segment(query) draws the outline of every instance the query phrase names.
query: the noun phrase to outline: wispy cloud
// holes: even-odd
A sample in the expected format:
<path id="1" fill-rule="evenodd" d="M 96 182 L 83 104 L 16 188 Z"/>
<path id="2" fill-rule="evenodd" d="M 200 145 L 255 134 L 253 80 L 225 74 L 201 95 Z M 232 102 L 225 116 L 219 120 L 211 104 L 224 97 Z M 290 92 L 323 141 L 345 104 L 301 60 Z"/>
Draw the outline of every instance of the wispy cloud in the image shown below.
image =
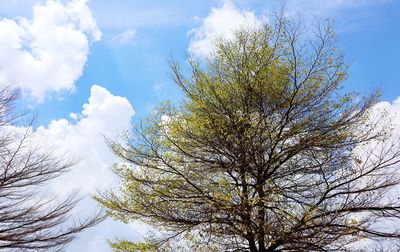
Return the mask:
<path id="1" fill-rule="evenodd" d="M 113 39 L 113 41 L 121 45 L 135 45 L 134 39 L 136 34 L 136 31 L 133 29 L 128 29 L 123 32 L 114 36 Z"/>
<path id="2" fill-rule="evenodd" d="M 331 16 L 332 12 L 340 11 L 340 10 L 359 7 L 371 5 L 387 4 L 392 2 L 395 0 L 289 0 L 285 3 L 287 3 L 287 8 L 289 12 L 293 13 L 297 12 L 303 15 L 307 15 L 312 16 L 316 15 L 319 16 Z"/>
<path id="3" fill-rule="evenodd" d="M 105 29 L 125 29 L 133 24 L 135 28 L 150 27 L 165 27 L 177 25 L 181 25 L 187 21 L 190 16 L 179 8 L 183 4 L 177 4 L 173 2 L 165 2 L 160 1 L 156 4 L 151 0 L 147 5 L 147 1 L 114 0 L 116 1 L 92 1 L 94 6 L 96 7 L 96 15 L 98 19 L 99 26 Z"/>
<path id="4" fill-rule="evenodd" d="M 165 83 L 163 82 L 157 82 L 157 83 L 153 85 L 153 91 L 157 93 L 160 93 L 165 87 Z"/>

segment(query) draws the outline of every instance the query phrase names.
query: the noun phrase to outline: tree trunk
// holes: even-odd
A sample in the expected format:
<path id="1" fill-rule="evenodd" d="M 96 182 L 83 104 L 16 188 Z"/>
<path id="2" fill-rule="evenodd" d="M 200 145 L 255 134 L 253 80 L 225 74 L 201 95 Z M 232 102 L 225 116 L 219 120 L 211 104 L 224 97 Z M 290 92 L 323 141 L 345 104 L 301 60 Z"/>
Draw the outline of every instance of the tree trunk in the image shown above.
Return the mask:
<path id="1" fill-rule="evenodd" d="M 259 202 L 257 203 L 258 211 L 258 224 L 257 237 L 259 249 L 259 252 L 266 252 L 265 241 L 265 233 L 264 229 L 265 223 L 265 214 L 266 214 L 264 206 L 265 194 L 263 189 L 262 184 L 258 185 L 256 190 L 257 190 L 259 197 Z"/>
<path id="2" fill-rule="evenodd" d="M 249 239 L 248 242 L 249 240 L 249 244 L 250 252 L 259 252 L 259 250 L 258 250 L 255 242 L 254 239 Z"/>
<path id="3" fill-rule="evenodd" d="M 278 248 L 280 244 L 279 242 L 274 242 L 276 243 L 273 243 L 268 247 L 269 248 L 264 251 L 266 252 L 275 252 L 277 248 Z"/>

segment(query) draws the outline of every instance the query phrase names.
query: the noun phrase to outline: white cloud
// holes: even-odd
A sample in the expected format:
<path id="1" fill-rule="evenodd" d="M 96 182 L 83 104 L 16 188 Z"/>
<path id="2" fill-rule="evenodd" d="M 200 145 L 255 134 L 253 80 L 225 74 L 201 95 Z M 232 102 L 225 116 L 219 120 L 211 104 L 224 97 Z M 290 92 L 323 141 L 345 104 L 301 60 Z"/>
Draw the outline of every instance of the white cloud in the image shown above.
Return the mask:
<path id="1" fill-rule="evenodd" d="M 212 8 L 208 16 L 201 20 L 201 26 L 193 29 L 189 33 L 192 37 L 189 44 L 189 51 L 192 55 L 199 56 L 207 56 L 213 51 L 212 44 L 213 40 L 219 37 L 227 38 L 227 39 L 231 38 L 236 30 L 243 26 L 259 26 L 266 21 L 266 17 L 262 16 L 257 16 L 254 12 L 237 9 L 231 1 L 226 0 L 220 8 Z"/>
<path id="2" fill-rule="evenodd" d="M 400 96 L 392 102 L 383 101 L 378 103 L 373 106 L 371 110 L 370 115 L 371 120 L 380 120 L 376 128 L 381 131 L 388 133 L 389 140 L 394 141 L 400 138 Z"/>
<path id="3" fill-rule="evenodd" d="M 134 40 L 135 34 L 136 36 L 136 31 L 133 29 L 129 29 L 125 31 L 124 32 L 117 35 L 113 37 L 113 41 L 117 42 L 119 44 L 123 45 L 127 44 L 131 45 L 135 45 Z"/>
<path id="4" fill-rule="evenodd" d="M 400 150 L 400 96 L 392 102 L 385 101 L 379 102 L 372 107 L 368 113 L 367 128 L 373 125 L 372 131 L 376 133 L 380 132 L 385 134 L 385 141 L 381 143 L 381 140 L 374 140 L 356 147 L 354 152 L 362 161 L 362 165 L 358 168 L 367 169 L 378 164 L 378 160 L 384 156 L 385 161 L 391 158 Z M 392 240 L 382 240 L 377 248 L 376 241 L 368 239 L 362 239 L 349 246 L 350 250 L 359 251 L 371 251 L 369 250 L 380 248 L 380 251 L 390 251 L 394 244 Z M 398 230 L 398 226 L 400 225 L 400 221 L 393 218 L 388 217 L 372 224 L 374 228 L 376 228 L 381 231 L 384 230 L 387 232 Z M 400 190 L 400 185 L 397 185 L 384 191 L 380 198 L 381 202 L 387 202 L 394 199 L 398 202 Z M 385 168 L 385 170 L 379 172 L 385 176 L 385 172 L 391 176 L 390 179 L 400 179 L 399 164 L 395 164 Z M 368 183 L 371 178 L 366 176 L 363 180 L 359 180 L 357 183 L 362 186 Z M 398 157 L 391 161 L 399 161 Z M 363 131 L 362 127 L 359 128 Z"/>
<path id="5" fill-rule="evenodd" d="M 77 113 L 71 113 L 77 122 L 73 123 L 66 119 L 52 120 L 48 126 L 42 126 L 38 127 L 35 133 L 42 141 L 50 143 L 59 149 L 67 152 L 81 160 L 77 166 L 72 169 L 73 170 L 62 177 L 62 186 L 56 182 L 54 190 L 60 193 L 68 193 L 78 188 L 83 193 L 95 193 L 97 189 L 103 189 L 108 186 L 113 182 L 113 177 L 110 169 L 115 160 L 113 155 L 106 145 L 103 135 L 110 137 L 115 137 L 124 130 L 129 129 L 131 117 L 134 115 L 134 110 L 126 98 L 112 95 L 108 90 L 97 85 L 91 87 L 91 94 L 87 103 L 83 104 L 83 110 L 79 113 L 79 117 Z"/>
<path id="6" fill-rule="evenodd" d="M 33 16 L 31 20 L 24 18 L 9 19 L 5 18 L 0 19 L 0 68 L 0 85 L 14 85 L 22 89 L 26 93 L 30 94 L 40 101 L 48 92 L 66 90 L 73 90 L 75 81 L 81 76 L 89 51 L 90 42 L 100 40 L 101 34 L 85 0 L 73 0 L 65 4 L 55 0 L 51 0 L 44 4 L 36 4 L 33 8 Z"/>
<path id="7" fill-rule="evenodd" d="M 82 199 L 73 211 L 73 217 L 84 218 L 97 211 L 98 203 L 89 197 L 97 192 L 97 190 L 103 191 L 119 185 L 119 178 L 111 171 L 112 165 L 118 161 L 106 144 L 104 136 L 114 138 L 125 130 L 129 129 L 131 120 L 135 113 L 130 103 L 125 97 L 115 96 L 106 89 L 93 84 L 88 102 L 84 104 L 81 113 L 71 113 L 69 117 L 74 117 L 72 122 L 64 118 L 51 121 L 47 126 L 40 126 L 33 132 L 32 141 L 39 143 L 43 147 L 49 147 L 55 150 L 54 154 L 66 155 L 80 161 L 77 165 L 73 166 L 70 171 L 51 181 L 42 189 L 46 195 L 56 195 L 62 198 L 76 191 Z M 67 246 L 66 251 L 71 252 L 79 251 L 96 252 L 105 252 L 110 250 L 106 239 L 125 238 L 131 240 L 139 240 L 150 227 L 138 224 L 128 225 L 108 219 L 98 225 L 79 234 L 77 238 Z M 15 132 L 24 132 L 27 128 L 11 126 L 5 129 Z"/>
<path id="8" fill-rule="evenodd" d="M 77 120 L 79 117 L 80 116 L 76 113 L 71 112 L 69 115 L 70 118 L 74 120 Z"/>
<path id="9" fill-rule="evenodd" d="M 72 156 L 79 158 L 80 162 L 67 173 L 51 182 L 49 186 L 53 193 L 62 196 L 78 190 L 83 199 L 76 208 L 74 215 L 84 217 L 96 211 L 97 203 L 88 196 L 94 194 L 99 190 L 103 191 L 119 184 L 118 180 L 111 170 L 112 165 L 116 162 L 116 158 L 106 145 L 103 135 L 111 137 L 115 137 L 124 130 L 129 129 L 131 119 L 135 112 L 126 98 L 114 95 L 104 88 L 94 84 L 91 89 L 90 97 L 80 113 L 70 113 L 75 115 L 74 122 L 64 119 L 53 120 L 46 126 L 39 126 L 34 134 L 41 142 L 49 144 L 61 152 L 66 152 Z M 132 230 L 130 226 L 108 220 L 97 226 L 78 235 L 78 239 L 73 241 L 65 251 L 86 251 L 91 252 L 110 251 L 106 239 L 113 239 L 120 236 L 135 240 L 139 239 L 140 235 Z"/>

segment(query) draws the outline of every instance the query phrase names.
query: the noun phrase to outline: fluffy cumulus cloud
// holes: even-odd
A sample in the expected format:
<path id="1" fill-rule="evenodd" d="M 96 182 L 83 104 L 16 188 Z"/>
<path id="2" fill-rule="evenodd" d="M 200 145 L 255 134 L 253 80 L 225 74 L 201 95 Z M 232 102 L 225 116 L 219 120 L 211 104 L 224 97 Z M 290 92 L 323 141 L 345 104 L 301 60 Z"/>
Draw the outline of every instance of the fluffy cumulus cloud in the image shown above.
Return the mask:
<path id="1" fill-rule="evenodd" d="M 231 38 L 236 30 L 244 26 L 259 26 L 266 21 L 266 16 L 257 16 L 254 12 L 241 10 L 235 7 L 235 6 L 230 0 L 225 0 L 220 8 L 212 8 L 208 16 L 201 20 L 201 24 L 200 26 L 189 31 L 189 35 L 191 35 L 191 39 L 189 45 L 189 51 L 192 55 L 204 57 L 209 55 L 213 49 L 213 40 L 219 37 L 227 38 L 227 39 Z"/>
<path id="2" fill-rule="evenodd" d="M 75 122 L 71 122 L 67 119 L 60 119 L 51 121 L 49 125 L 37 127 L 35 134 L 43 142 L 51 144 L 58 150 L 67 152 L 68 154 L 81 161 L 71 171 L 62 177 L 62 187 L 58 180 L 54 185 L 54 190 L 60 194 L 67 193 L 77 189 L 86 194 L 95 193 L 97 189 L 103 189 L 113 183 L 113 177 L 110 168 L 115 161 L 114 157 L 108 148 L 105 143 L 104 136 L 111 137 L 115 137 L 125 130 L 129 129 L 130 122 L 131 118 L 134 114 L 134 110 L 126 98 L 114 95 L 104 88 L 94 84 L 91 89 L 91 94 L 87 102 L 80 113 L 73 113 Z"/>
<path id="3" fill-rule="evenodd" d="M 100 40 L 101 34 L 85 0 L 73 0 L 65 4 L 60 1 L 52 0 L 45 3 L 34 5 L 32 19 L 22 18 L 10 19 L 6 18 L 0 19 L 0 85 L 4 86 L 13 85 L 32 95 L 40 101 L 44 98 L 46 94 L 53 91 L 70 90 L 74 89 L 74 82 L 81 76 L 89 51 L 89 46 L 91 42 Z"/>
<path id="4" fill-rule="evenodd" d="M 367 145 L 356 146 L 355 153 L 365 166 L 360 166 L 368 168 L 368 165 L 372 165 L 377 164 L 378 160 L 384 155 L 386 160 L 397 154 L 400 150 L 400 97 L 391 102 L 385 101 L 379 102 L 372 107 L 369 112 L 369 117 L 366 123 L 369 124 L 374 125 L 373 132 L 381 132 L 385 133 L 385 142 L 375 141 L 370 141 Z M 359 251 L 370 251 L 374 250 L 385 251 L 394 251 L 392 249 L 394 245 L 393 241 L 383 241 L 377 246 L 376 241 L 362 239 L 350 246 L 350 250 Z M 389 219 L 382 220 L 373 224 L 374 227 L 381 230 L 390 231 L 397 230 L 400 224 L 400 220 L 388 218 Z M 388 190 L 381 198 L 384 202 L 390 199 L 396 201 L 399 199 L 400 191 L 400 185 L 396 185 Z M 395 164 L 385 168 L 389 172 L 395 172 L 396 176 L 395 180 L 400 177 L 399 168 L 400 163 L 395 163 Z M 365 177 L 366 180 L 357 181 L 360 184 L 367 183 L 369 177 Z M 391 161 L 398 162 L 399 158 L 397 157 Z"/>
<path id="5" fill-rule="evenodd" d="M 62 197 L 77 191 L 83 198 L 75 210 L 74 215 L 84 217 L 96 211 L 97 203 L 89 197 L 99 190 L 103 191 L 119 184 L 118 180 L 111 170 L 112 165 L 117 161 L 105 143 L 104 136 L 115 137 L 125 130 L 129 128 L 131 119 L 135 112 L 126 98 L 114 95 L 101 86 L 95 85 L 91 87 L 91 92 L 88 102 L 84 104 L 81 112 L 74 113 L 73 122 L 67 119 L 54 120 L 46 126 L 39 126 L 33 134 L 44 144 L 48 144 L 62 153 L 66 153 L 80 161 L 71 171 L 51 182 L 50 187 L 52 192 Z M 99 225 L 82 233 L 67 249 L 67 251 L 86 251 L 90 252 L 109 251 L 106 240 L 118 237 L 125 237 L 133 240 L 140 238 L 139 232 L 146 229 L 137 224 L 130 226 L 108 220 Z"/>

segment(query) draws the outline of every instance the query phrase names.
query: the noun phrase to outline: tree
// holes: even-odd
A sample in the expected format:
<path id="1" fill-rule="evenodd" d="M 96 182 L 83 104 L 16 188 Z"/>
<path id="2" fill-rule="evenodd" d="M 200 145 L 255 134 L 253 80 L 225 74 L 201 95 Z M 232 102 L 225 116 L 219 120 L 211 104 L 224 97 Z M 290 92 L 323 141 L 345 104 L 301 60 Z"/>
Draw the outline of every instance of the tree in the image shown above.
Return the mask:
<path id="1" fill-rule="evenodd" d="M 25 114 L 17 113 L 13 104 L 18 97 L 18 92 L 10 88 L 5 88 L 0 91 L 0 213 L 0 250 L 15 251 L 59 251 L 76 236 L 79 232 L 100 222 L 105 216 L 101 213 L 95 214 L 85 219 L 71 219 L 71 214 L 77 202 L 76 194 L 71 195 L 62 201 L 48 194 L 40 194 L 44 184 L 66 172 L 74 163 L 65 156 L 61 156 L 54 150 L 39 145 L 37 140 L 32 135 L 32 124 L 22 127 L 15 127 L 11 124 L 22 118 Z"/>
<path id="2" fill-rule="evenodd" d="M 159 250 L 186 251 L 336 251 L 347 250 L 358 241 L 394 240 L 400 237 L 400 230 L 382 228 L 382 221 L 400 219 L 400 203 L 397 198 L 390 198 L 390 190 L 400 183 L 396 168 L 399 161 L 399 146 L 394 142 L 389 142 L 390 131 L 379 123 L 386 116 L 371 114 L 371 108 L 379 99 L 379 91 L 374 91 L 369 97 L 361 97 L 354 93 L 345 93 L 342 88 L 347 75 L 347 66 L 340 51 L 336 46 L 334 31 L 328 21 L 318 21 L 313 31 L 307 31 L 302 20 L 288 19 L 279 14 L 274 24 L 256 28 L 246 27 L 237 31 L 233 39 L 220 39 L 216 41 L 214 53 L 204 61 L 189 60 L 190 74 L 185 75 L 176 61 L 171 63 L 174 80 L 186 96 L 179 105 L 163 104 L 139 125 L 134 125 L 132 133 L 125 137 L 125 141 L 109 140 L 110 147 L 123 162 L 113 168 L 123 181 L 120 191 L 102 192 L 96 199 L 107 208 L 109 215 L 125 222 L 140 220 L 165 232 L 160 236 L 155 236 L 142 243 L 117 242 L 112 245 L 122 251 L 139 251 L 139 245 L 149 248 L 156 245 Z"/>

